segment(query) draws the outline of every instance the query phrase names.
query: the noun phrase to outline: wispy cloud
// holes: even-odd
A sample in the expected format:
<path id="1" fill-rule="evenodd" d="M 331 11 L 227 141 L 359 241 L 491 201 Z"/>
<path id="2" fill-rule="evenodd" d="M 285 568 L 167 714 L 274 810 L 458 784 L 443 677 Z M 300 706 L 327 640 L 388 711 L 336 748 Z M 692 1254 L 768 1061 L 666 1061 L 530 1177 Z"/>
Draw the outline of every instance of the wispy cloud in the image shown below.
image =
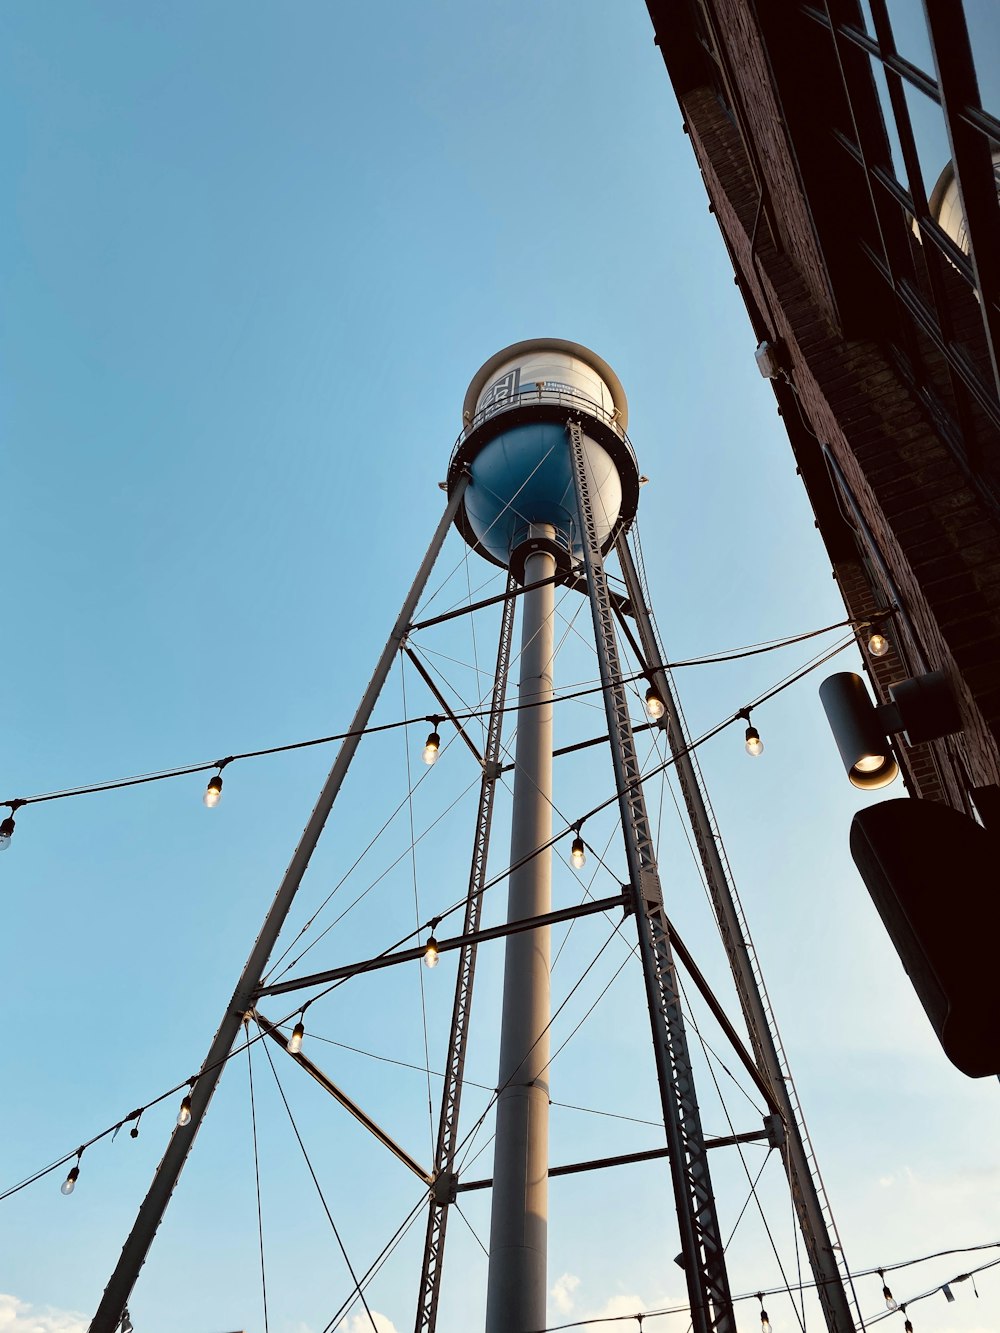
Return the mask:
<path id="1" fill-rule="evenodd" d="M 573 1309 L 574 1301 L 573 1294 L 580 1283 L 579 1276 L 566 1272 L 558 1278 L 551 1289 L 550 1294 L 555 1309 L 561 1313 L 568 1313 Z"/>
<path id="2" fill-rule="evenodd" d="M 398 1333 L 396 1327 L 389 1318 L 373 1310 L 371 1320 L 364 1314 L 353 1315 L 350 1319 L 342 1322 L 338 1327 L 338 1333 L 372 1333 L 372 1323 L 379 1333 Z"/>
<path id="3" fill-rule="evenodd" d="M 0 1293 L 0 1333 L 86 1333 L 90 1320 L 84 1315 L 47 1306 L 36 1306 L 23 1301 L 12 1295 Z"/>
<path id="4" fill-rule="evenodd" d="M 684 1305 L 685 1298 L 677 1295 L 671 1296 L 658 1293 L 651 1298 L 634 1292 L 618 1292 L 608 1298 L 598 1306 L 586 1308 L 580 1317 L 589 1320 L 604 1321 L 616 1321 L 607 1323 L 599 1322 L 588 1325 L 587 1333 L 623 1333 L 622 1317 L 633 1317 L 638 1313 L 653 1309 L 662 1309 Z"/>

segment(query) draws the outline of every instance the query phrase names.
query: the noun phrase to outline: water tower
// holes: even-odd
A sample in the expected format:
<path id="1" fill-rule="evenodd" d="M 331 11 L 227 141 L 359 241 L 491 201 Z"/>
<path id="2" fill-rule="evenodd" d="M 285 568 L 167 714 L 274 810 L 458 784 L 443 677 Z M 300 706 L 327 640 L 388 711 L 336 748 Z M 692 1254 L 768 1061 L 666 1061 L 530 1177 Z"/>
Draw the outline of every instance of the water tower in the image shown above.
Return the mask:
<path id="1" fill-rule="evenodd" d="M 779 1150 L 829 1333 L 851 1333 L 857 1325 L 846 1295 L 851 1282 L 744 918 L 666 668 L 644 585 L 627 537 L 638 505 L 640 477 L 626 431 L 628 405 L 618 377 L 600 357 L 576 343 L 543 338 L 514 344 L 490 358 L 473 378 L 465 399 L 462 432 L 450 458 L 446 505 L 238 981 L 90 1326 L 92 1333 L 117 1333 L 128 1320 L 127 1303 L 244 1021 L 285 1045 L 284 1035 L 259 1012 L 267 997 L 302 993 L 378 967 L 413 964 L 426 949 L 398 947 L 359 963 L 277 981 L 264 980 L 275 945 L 385 682 L 410 633 L 436 622 L 414 620 L 431 571 L 453 525 L 483 558 L 508 571 L 505 594 L 437 618 L 446 620 L 498 600 L 503 607 L 468 885 L 462 934 L 433 944 L 458 953 L 456 987 L 433 1167 L 426 1172 L 381 1130 L 377 1135 L 421 1177 L 427 1188 L 427 1229 L 415 1322 L 416 1333 L 435 1333 L 447 1219 L 462 1187 L 457 1174 L 458 1126 L 476 954 L 480 939 L 506 937 L 494 1173 L 490 1183 L 493 1190 L 486 1325 L 488 1333 L 534 1333 L 546 1326 L 548 1119 L 549 930 L 553 922 L 624 906 L 636 925 L 666 1144 L 663 1150 L 576 1165 L 586 1170 L 667 1158 L 693 1333 L 735 1333 L 735 1322 L 707 1150 L 759 1139 Z M 629 882 L 618 896 L 551 911 L 550 887 L 553 841 L 552 810 L 553 594 L 561 583 L 588 599 Z M 648 677 L 647 710 L 666 735 L 748 1035 L 748 1048 L 675 932 L 666 914 L 617 636 L 617 623 Z M 769 1108 L 762 1127 L 707 1142 L 702 1129 L 674 960 L 678 957 Z M 522 613 L 507 923 L 480 931 L 494 793 L 501 770 L 501 741 L 515 612 Z M 290 1056 L 318 1076 L 301 1048 L 301 1022 L 286 1045 Z M 614 553 L 625 595 L 610 590 L 603 559 Z M 584 850 L 578 825 L 573 855 Z"/>
<path id="2" fill-rule="evenodd" d="M 577 343 L 539 338 L 510 346 L 489 359 L 471 381 L 464 405 L 465 430 L 451 459 L 449 489 L 468 476 L 456 522 L 468 542 L 488 560 L 506 567 L 524 588 L 518 703 L 522 710 L 517 733 L 510 858 L 508 922 L 542 916 L 551 911 L 552 767 L 552 715 L 555 583 L 584 576 L 588 540 L 603 555 L 634 519 L 640 478 L 626 434 L 627 402 L 618 378 L 603 360 Z M 511 935 L 506 943 L 486 1333 L 512 1333 L 545 1327 L 549 1086 L 549 927 Z M 578 486 L 585 496 L 589 520 L 581 522 Z"/>

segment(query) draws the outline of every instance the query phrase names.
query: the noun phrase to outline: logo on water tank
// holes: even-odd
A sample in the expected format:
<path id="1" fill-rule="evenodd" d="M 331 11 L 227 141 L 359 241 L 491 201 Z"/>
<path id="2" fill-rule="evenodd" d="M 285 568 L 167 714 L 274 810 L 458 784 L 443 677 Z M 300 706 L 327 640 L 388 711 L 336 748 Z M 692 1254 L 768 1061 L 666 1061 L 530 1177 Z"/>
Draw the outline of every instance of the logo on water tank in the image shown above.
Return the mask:
<path id="1" fill-rule="evenodd" d="M 520 367 L 516 367 L 492 383 L 483 396 L 480 405 L 480 411 L 487 411 L 506 405 L 518 396 L 520 389 Z"/>

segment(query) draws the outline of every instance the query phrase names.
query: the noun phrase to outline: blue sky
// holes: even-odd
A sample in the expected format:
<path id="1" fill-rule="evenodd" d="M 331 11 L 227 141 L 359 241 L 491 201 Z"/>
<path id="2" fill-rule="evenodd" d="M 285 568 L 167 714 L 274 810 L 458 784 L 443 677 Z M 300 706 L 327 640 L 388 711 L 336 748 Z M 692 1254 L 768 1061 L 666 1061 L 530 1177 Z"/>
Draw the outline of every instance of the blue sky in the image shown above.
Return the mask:
<path id="1" fill-rule="evenodd" d="M 550 334 L 589 344 L 615 367 L 631 400 L 630 434 L 647 475 L 638 521 L 662 634 L 674 659 L 816 629 L 844 616 L 769 390 L 753 366 L 753 340 L 642 4 L 547 0 L 529 8 L 459 4 L 216 4 L 9 4 L 0 12 L 4 173 L 2 366 L 5 469 L 2 797 L 34 794 L 329 733 L 346 726 L 443 505 L 440 491 L 468 380 L 490 354 L 516 339 Z M 220 808 L 205 812 L 202 776 L 26 808 L 3 864 L 5 1017 L 0 1189 L 51 1161 L 196 1070 L 332 757 L 311 750 L 230 767 Z M 847 855 L 847 827 L 864 798 L 846 784 L 816 696 L 816 674 L 755 714 L 767 750 L 752 762 L 734 729 L 705 746 L 701 758 L 851 1265 L 857 1269 L 996 1238 L 996 1086 L 964 1080 L 942 1058 Z M 138 1331 L 263 1329 L 245 1055 L 228 1070 L 130 1307 Z M 58 1172 L 0 1204 L 0 1330 L 76 1333 L 95 1306 L 173 1122 L 172 1100 L 85 1155 L 76 1194 L 61 1198 Z M 464 892 L 474 796 L 468 792 L 407 859 L 406 750 L 398 732 L 365 744 L 289 923 L 294 936 L 401 800 L 404 810 L 342 891 L 355 897 L 402 854 L 403 859 L 308 956 L 317 967 L 373 954 Z M 553 1187 L 550 1322 L 668 1304 L 683 1297 L 663 1176 L 631 1169 Z M 607 984 L 611 988 L 553 1069 L 553 1161 L 655 1146 L 656 1128 L 588 1113 L 657 1118 L 637 969 L 614 939 L 553 1033 L 558 1044 Z M 415 1154 L 429 1156 L 426 1076 L 330 1045 L 319 1036 L 409 1064 L 425 1064 L 419 976 L 399 969 L 353 983 L 315 1013 L 314 1058 Z M 260 1050 L 254 1051 L 270 1313 L 276 1333 L 318 1333 L 351 1289 Z M 417 1201 L 420 1188 L 279 1060 L 279 1072 L 351 1257 L 364 1268 Z M 803 648 L 677 674 L 689 726 L 698 735 L 806 661 Z M 667 906 L 725 995 L 724 965 L 669 790 L 655 789 Z M 490 615 L 421 641 L 453 689 L 473 699 L 495 650 Z M 452 1220 L 442 1331 L 481 1323 L 485 1262 L 470 1229 Z M 986 1273 L 978 1287 L 913 1307 L 915 1328 L 982 1333 L 1000 1317 L 1000 1284 Z M 372 1307 L 399 1331 L 411 1322 L 423 1227 L 418 1222 L 371 1290 Z M 469 1078 L 493 1083 L 500 955 L 483 950 Z M 456 745 L 415 792 L 414 829 L 428 827 L 477 777 Z M 781 1284 L 764 1232 L 750 1210 L 731 1247 L 734 1290 Z M 452 536 L 431 585 L 447 606 L 494 577 Z M 557 804 L 570 816 L 611 789 L 610 769 L 589 755 L 558 775 Z M 431 1069 L 442 1068 L 453 977 L 446 963 L 424 978 Z M 559 682 L 593 678 L 580 607 L 564 603 Z M 611 929 L 584 922 L 571 935 L 552 983 L 561 1000 Z M 786 1266 L 796 1263 L 787 1203 L 774 1162 L 761 1179 Z M 748 1191 L 738 1158 L 716 1167 L 723 1222 L 734 1223 Z M 913 1295 L 972 1265 L 963 1256 L 912 1270 L 897 1286 Z M 600 730 L 598 713 L 581 703 L 558 714 L 560 743 Z M 709 1132 L 727 1132 L 708 1072 L 698 1082 Z M 375 720 L 403 716 L 402 680 L 394 672 Z M 434 711 L 412 671 L 404 678 L 410 716 Z M 487 1196 L 468 1195 L 471 1228 L 488 1235 Z M 776 1333 L 797 1327 L 787 1298 L 769 1306 Z M 730 1113 L 756 1127 L 755 1111 L 729 1087 Z M 879 1283 L 864 1280 L 862 1309 L 878 1312 Z M 573 901 L 574 880 L 560 867 L 556 901 Z M 741 1330 L 760 1326 L 754 1303 L 740 1307 Z M 415 778 L 423 736 L 420 725 L 409 736 Z M 504 865 L 503 806 L 493 864 Z M 469 1090 L 470 1125 L 487 1095 Z M 469 1171 L 489 1174 L 489 1147 Z"/>

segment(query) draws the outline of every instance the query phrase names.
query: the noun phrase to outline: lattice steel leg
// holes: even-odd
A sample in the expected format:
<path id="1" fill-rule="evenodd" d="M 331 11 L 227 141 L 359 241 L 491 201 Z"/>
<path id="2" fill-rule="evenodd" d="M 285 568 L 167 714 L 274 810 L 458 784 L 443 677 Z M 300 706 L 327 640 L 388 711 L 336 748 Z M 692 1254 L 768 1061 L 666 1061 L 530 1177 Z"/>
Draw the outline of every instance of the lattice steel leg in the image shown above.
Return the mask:
<path id="1" fill-rule="evenodd" d="M 468 478 L 462 475 L 452 489 L 448 503 L 355 714 L 348 736 L 342 743 L 254 945 L 191 1092 L 191 1117 L 186 1126 L 175 1128 L 92 1321 L 89 1333 L 115 1333 L 215 1090 L 247 1010 L 251 1009 L 270 955 L 392 665 L 414 615 L 421 594 L 462 501 Z"/>
<path id="2" fill-rule="evenodd" d="M 652 836 L 646 810 L 625 688 L 622 683 L 611 599 L 603 564 L 587 468 L 584 432 L 578 422 L 567 425 L 581 529 L 584 556 L 629 872 L 636 899 L 636 918 L 679 1228 L 694 1333 L 735 1333 L 736 1329 L 723 1249 L 693 1077 Z"/>
<path id="3" fill-rule="evenodd" d="M 769 1086 L 785 1121 L 785 1140 L 781 1150 L 792 1199 L 830 1333 L 853 1333 L 855 1326 L 846 1291 L 850 1278 L 781 1044 L 781 1040 L 738 899 L 723 860 L 706 796 L 702 792 L 697 763 L 690 751 L 668 675 L 661 667 L 662 653 L 644 591 L 625 535 L 616 542 L 628 598 L 652 681 L 664 703 L 667 735 L 687 812 L 757 1065 Z M 864 1327 L 859 1310 L 857 1323 Z"/>
<path id="4" fill-rule="evenodd" d="M 431 1194 L 414 1333 L 433 1333 L 436 1324 L 449 1205 L 454 1199 L 454 1164 L 477 948 L 474 942 L 461 948 L 434 1164 L 435 1182 Z M 471 935 L 479 929 L 496 782 L 500 766 L 502 722 L 516 604 L 514 579 L 508 575 L 507 594 L 502 617 L 478 811 L 463 935 Z"/>

